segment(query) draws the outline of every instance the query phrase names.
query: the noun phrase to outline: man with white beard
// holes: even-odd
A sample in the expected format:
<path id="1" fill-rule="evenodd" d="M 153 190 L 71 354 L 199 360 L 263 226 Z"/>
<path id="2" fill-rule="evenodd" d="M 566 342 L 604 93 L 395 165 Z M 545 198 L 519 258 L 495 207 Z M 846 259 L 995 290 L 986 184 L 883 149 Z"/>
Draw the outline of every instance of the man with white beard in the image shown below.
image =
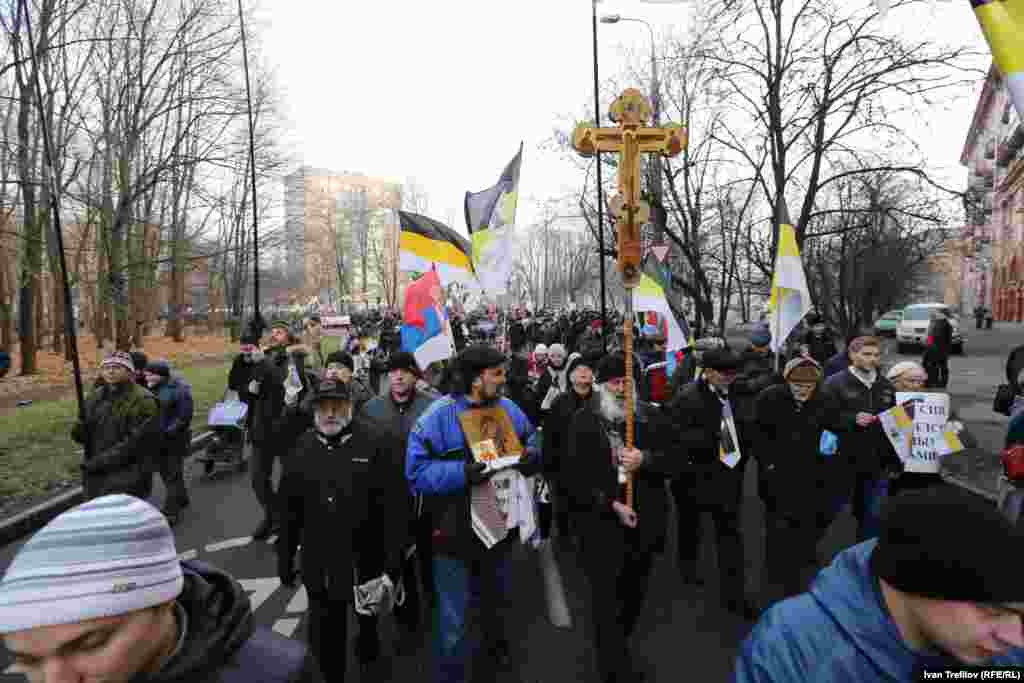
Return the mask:
<path id="1" fill-rule="evenodd" d="M 300 437 L 291 456 L 287 458 L 279 495 L 282 522 L 277 546 L 278 574 L 282 584 L 294 587 L 297 576 L 294 560 L 297 549 L 301 545 L 301 572 L 309 599 L 309 627 L 308 640 L 326 681 L 345 681 L 348 613 L 353 599 L 353 574 L 356 569 L 361 583 L 387 575 L 386 584 L 397 584 L 401 568 L 401 551 L 407 544 L 407 529 L 398 522 L 406 519 L 401 515 L 380 514 L 381 509 L 398 509 L 407 493 L 397 489 L 388 456 L 381 450 L 386 441 L 375 436 L 364 423 L 353 424 L 353 401 L 347 384 L 324 382 L 315 398 L 314 427 Z M 376 621 L 373 630 L 361 630 L 357 647 L 362 664 L 368 664 L 376 653 L 366 651 L 376 645 Z"/>
<path id="2" fill-rule="evenodd" d="M 598 667 L 602 681 L 633 681 L 643 677 L 630 655 L 627 642 L 635 627 L 643 606 L 655 554 L 664 551 L 667 526 L 666 480 L 678 473 L 684 459 L 666 452 L 668 426 L 659 412 L 646 402 L 636 402 L 635 448 L 625 448 L 625 357 L 619 352 L 603 358 L 598 367 L 595 400 L 588 401 L 572 416 L 568 431 L 567 448 L 562 467 L 562 478 L 573 507 L 572 515 L 580 536 L 582 565 L 591 585 L 589 594 Z M 624 504 L 626 475 L 634 475 L 633 507 Z"/>

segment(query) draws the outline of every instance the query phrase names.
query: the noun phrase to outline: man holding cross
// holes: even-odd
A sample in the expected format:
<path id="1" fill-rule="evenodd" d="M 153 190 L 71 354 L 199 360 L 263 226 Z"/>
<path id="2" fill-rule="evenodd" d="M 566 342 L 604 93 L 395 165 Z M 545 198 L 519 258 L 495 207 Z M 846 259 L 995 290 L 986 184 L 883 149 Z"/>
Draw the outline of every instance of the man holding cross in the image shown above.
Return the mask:
<path id="1" fill-rule="evenodd" d="M 568 493 L 582 544 L 582 564 L 589 581 L 594 645 L 602 681 L 635 680 L 638 673 L 629 653 L 626 640 L 633 633 L 643 606 L 655 554 L 664 550 L 667 527 L 667 499 L 665 482 L 678 473 L 683 461 L 665 449 L 667 426 L 660 413 L 649 404 L 634 401 L 636 433 L 635 449 L 624 446 L 626 399 L 625 357 L 620 352 L 602 358 L 598 368 L 595 396 L 573 414 L 567 430 L 567 447 L 561 467 L 561 479 Z M 635 478 L 633 506 L 625 505 L 625 477 L 629 473 Z"/>

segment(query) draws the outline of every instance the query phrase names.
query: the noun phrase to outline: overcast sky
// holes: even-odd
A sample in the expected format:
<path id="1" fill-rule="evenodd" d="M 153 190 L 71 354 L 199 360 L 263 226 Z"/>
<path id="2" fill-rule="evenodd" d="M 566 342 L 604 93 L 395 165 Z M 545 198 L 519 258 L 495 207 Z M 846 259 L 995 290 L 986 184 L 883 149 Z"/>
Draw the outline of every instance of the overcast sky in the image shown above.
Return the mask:
<path id="1" fill-rule="evenodd" d="M 428 191 L 431 215 L 465 232 L 461 201 L 465 190 L 477 191 L 493 184 L 521 141 L 525 144 L 520 197 L 537 200 L 567 194 L 579 180 L 572 167 L 553 152 L 539 149 L 559 122 L 580 115 L 593 98 L 590 0 L 379 0 L 332 2 L 321 0 L 262 0 L 258 15 L 266 59 L 276 68 L 296 148 L 293 153 L 306 164 L 402 181 L 412 176 Z M 958 159 L 976 101 L 972 96 L 922 122 L 916 135 L 946 179 L 959 189 L 966 176 Z M 968 2 L 942 2 L 912 18 L 914 30 L 953 44 L 962 42 L 976 49 L 987 49 Z M 624 47 L 648 50 L 649 33 L 642 24 L 599 25 L 599 50 L 602 78 L 622 69 Z M 598 11 L 645 19 L 658 31 L 686 29 L 690 11 L 687 5 L 657 6 L 630 0 L 604 0 Z M 537 216 L 537 207 L 521 200 L 518 224 L 524 225 Z"/>

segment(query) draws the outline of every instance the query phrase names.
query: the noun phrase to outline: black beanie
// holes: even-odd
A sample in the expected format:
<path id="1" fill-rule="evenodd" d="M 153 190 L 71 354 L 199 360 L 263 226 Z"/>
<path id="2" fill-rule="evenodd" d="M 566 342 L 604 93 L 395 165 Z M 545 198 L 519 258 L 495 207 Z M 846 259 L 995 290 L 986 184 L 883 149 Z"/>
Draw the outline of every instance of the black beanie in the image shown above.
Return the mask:
<path id="1" fill-rule="evenodd" d="M 625 377 L 625 357 L 623 353 L 619 352 L 615 352 L 604 357 L 598 365 L 596 383 L 602 384 L 612 379 L 621 377 Z"/>
<path id="2" fill-rule="evenodd" d="M 466 395 L 471 394 L 472 384 L 484 370 L 502 365 L 509 359 L 495 348 L 482 344 L 477 344 L 465 348 L 457 357 L 455 366 L 458 374 L 458 380 L 454 383 L 458 391 Z"/>
<path id="3" fill-rule="evenodd" d="M 1024 603 L 1024 584 L 1020 574 L 1022 541 L 1024 537 L 991 503 L 976 495 L 948 485 L 940 485 L 920 491 L 907 492 L 891 497 L 884 503 L 881 533 L 869 562 L 873 574 L 904 593 L 939 600 L 992 603 Z"/>
<path id="4" fill-rule="evenodd" d="M 147 356 L 141 352 L 136 351 L 130 353 L 131 358 L 136 371 L 140 371 L 147 369 L 148 361 Z"/>
<path id="5" fill-rule="evenodd" d="M 418 377 L 421 376 L 421 372 L 416 361 L 415 356 L 411 353 L 403 351 L 399 351 L 390 355 L 387 366 L 387 371 L 390 372 L 394 370 L 406 370 L 412 373 Z"/>
<path id="6" fill-rule="evenodd" d="M 159 375 L 165 378 L 170 378 L 170 367 L 167 361 L 161 360 L 155 360 L 148 363 L 144 366 L 146 371 L 150 373 Z"/>
<path id="7" fill-rule="evenodd" d="M 328 355 L 325 361 L 325 367 L 333 363 L 340 363 L 350 370 L 354 371 L 354 361 L 351 355 L 343 351 L 334 351 Z"/>

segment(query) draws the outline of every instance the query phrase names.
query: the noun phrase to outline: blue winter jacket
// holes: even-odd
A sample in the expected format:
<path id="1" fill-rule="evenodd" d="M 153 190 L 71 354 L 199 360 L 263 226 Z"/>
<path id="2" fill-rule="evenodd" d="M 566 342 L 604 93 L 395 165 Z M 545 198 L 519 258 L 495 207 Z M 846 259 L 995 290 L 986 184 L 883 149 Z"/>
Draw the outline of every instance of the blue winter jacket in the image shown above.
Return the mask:
<path id="1" fill-rule="evenodd" d="M 872 539 L 839 553 L 831 565 L 819 573 L 810 591 L 777 604 L 767 610 L 740 648 L 733 683 L 795 683 L 809 681 L 816 683 L 909 682 L 920 681 L 922 668 L 959 668 L 964 666 L 946 654 L 913 652 L 903 641 L 883 602 L 879 585 L 870 572 L 868 561 L 878 539 Z M 1024 649 L 1015 649 L 989 662 L 993 666 L 1024 666 Z"/>
<path id="2" fill-rule="evenodd" d="M 190 385 L 180 380 L 171 378 L 163 381 L 150 390 L 156 397 L 160 405 L 160 416 L 161 434 L 171 438 L 179 437 L 183 435 L 189 430 L 194 411 Z"/>
<path id="3" fill-rule="evenodd" d="M 434 525 L 435 549 L 446 554 L 460 555 L 485 548 L 471 529 L 469 509 L 469 492 L 463 466 L 471 458 L 458 416 L 473 406 L 464 395 L 446 395 L 432 403 L 418 419 L 409 436 L 405 467 L 406 477 L 414 494 L 423 495 L 425 511 L 430 514 Z M 536 430 L 521 409 L 511 400 L 502 397 L 501 405 L 510 417 L 520 441 L 526 450 L 527 466 L 521 470 L 528 476 L 540 469 L 540 446 Z"/>

